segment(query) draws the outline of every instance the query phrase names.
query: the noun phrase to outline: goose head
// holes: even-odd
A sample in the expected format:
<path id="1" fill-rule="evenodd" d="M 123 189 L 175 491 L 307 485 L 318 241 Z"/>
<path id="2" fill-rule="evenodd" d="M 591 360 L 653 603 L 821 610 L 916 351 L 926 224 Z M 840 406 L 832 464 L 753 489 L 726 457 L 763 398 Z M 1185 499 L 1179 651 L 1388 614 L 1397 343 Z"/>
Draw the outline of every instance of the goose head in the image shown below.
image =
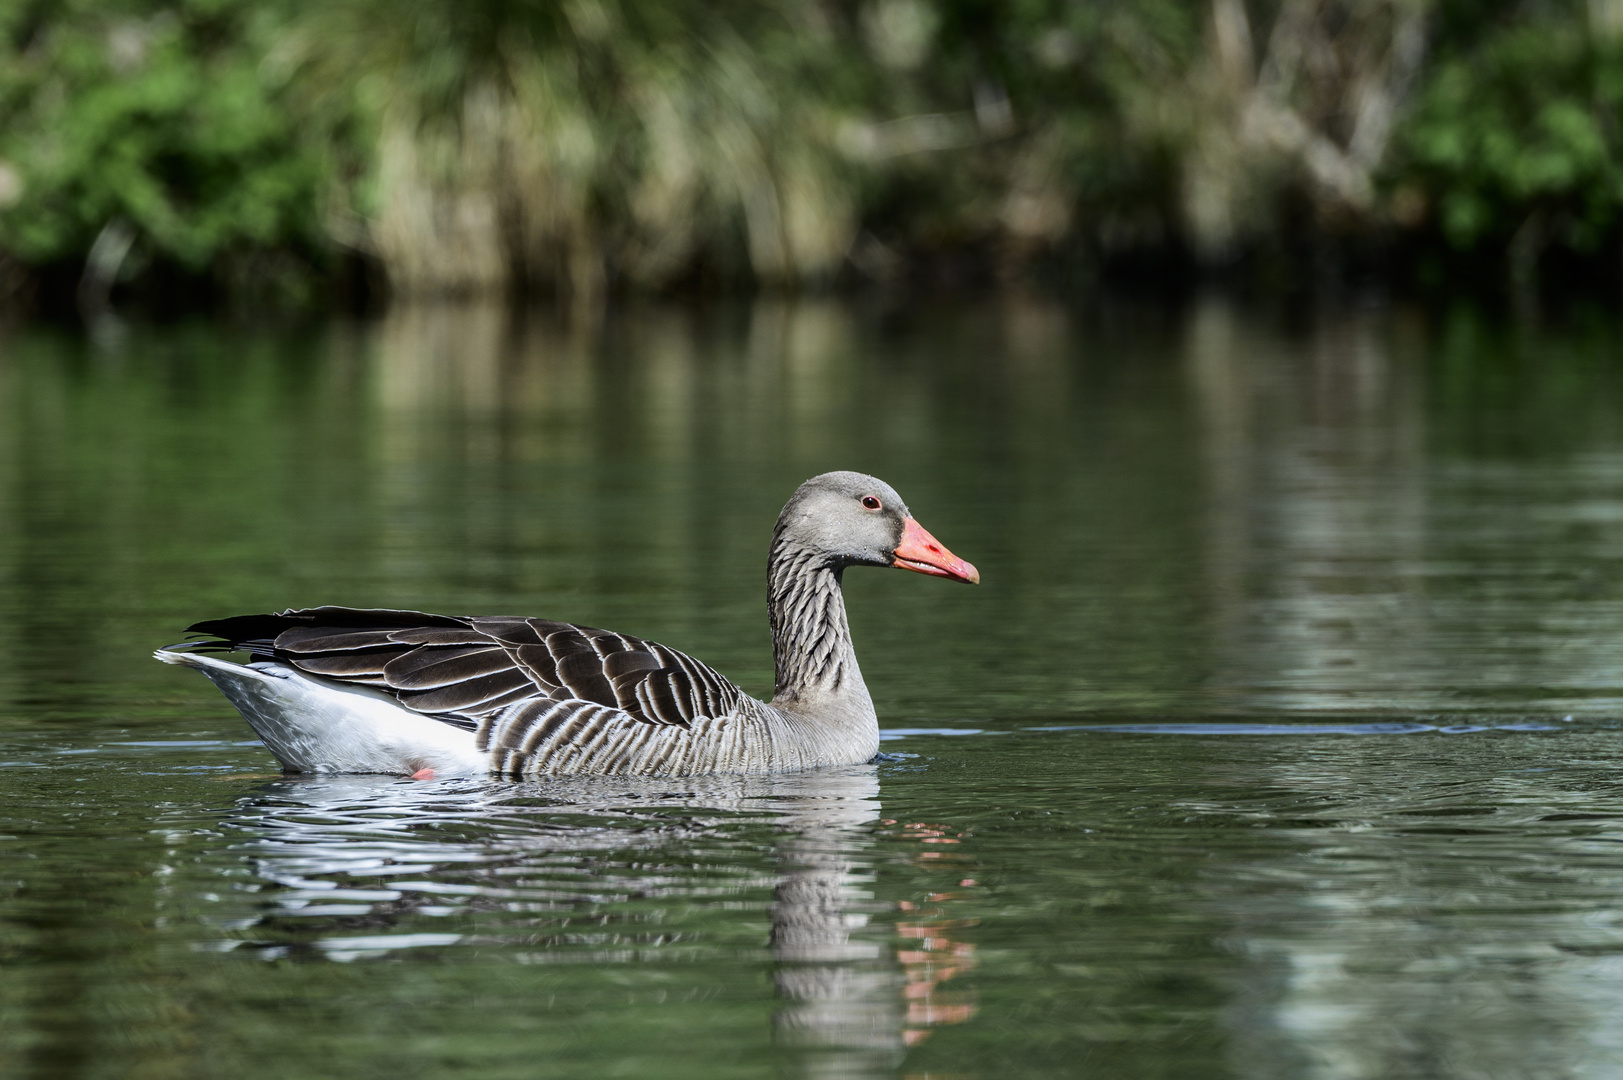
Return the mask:
<path id="1" fill-rule="evenodd" d="M 955 556 L 914 519 L 899 494 L 882 480 L 862 473 L 841 471 L 822 474 L 801 484 L 784 508 L 773 533 L 773 558 L 792 550 L 808 559 L 812 565 L 837 571 L 851 565 L 892 567 L 977 585 L 980 572 L 971 564 Z"/>

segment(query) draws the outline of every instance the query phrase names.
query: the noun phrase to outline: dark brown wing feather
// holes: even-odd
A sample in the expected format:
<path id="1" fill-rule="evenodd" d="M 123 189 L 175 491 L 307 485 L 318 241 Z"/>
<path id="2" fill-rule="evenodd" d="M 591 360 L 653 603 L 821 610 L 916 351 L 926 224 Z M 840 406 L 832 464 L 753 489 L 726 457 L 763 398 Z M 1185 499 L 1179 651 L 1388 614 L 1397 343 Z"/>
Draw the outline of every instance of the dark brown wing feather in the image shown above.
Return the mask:
<path id="1" fill-rule="evenodd" d="M 409 611 L 325 607 L 201 622 L 188 630 L 215 636 L 222 646 L 280 660 L 312 674 L 393 693 L 403 706 L 464 726 L 513 706 L 528 710 L 525 724 L 507 725 L 508 737 L 531 743 L 565 723 L 581 723 L 584 708 L 559 706 L 570 701 L 621 710 L 639 723 L 688 727 L 696 718 L 726 715 L 744 698 L 742 691 L 708 666 L 665 646 L 612 632 L 546 620 L 504 616 L 452 617 Z M 503 747 L 521 754 L 522 746 Z"/>

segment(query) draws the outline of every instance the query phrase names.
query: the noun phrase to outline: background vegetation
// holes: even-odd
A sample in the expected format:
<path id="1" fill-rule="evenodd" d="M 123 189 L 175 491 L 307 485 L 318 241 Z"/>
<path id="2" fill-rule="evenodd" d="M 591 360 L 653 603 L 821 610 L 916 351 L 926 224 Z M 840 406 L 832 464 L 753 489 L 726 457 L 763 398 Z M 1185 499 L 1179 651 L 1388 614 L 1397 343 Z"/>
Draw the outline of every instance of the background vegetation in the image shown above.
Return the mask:
<path id="1" fill-rule="evenodd" d="M 0 0 L 0 303 L 72 292 L 82 307 L 105 304 L 112 290 L 305 302 L 331 297 L 364 265 L 397 294 L 553 290 L 587 301 L 612 290 L 666 290 L 725 286 L 818 287 L 844 282 L 1184 273 L 1200 266 L 1282 280 L 1349 267 L 1425 280 L 1477 276 L 1525 287 L 1551 265 L 1614 280 L 1623 255 L 1620 110 L 1623 106 L 1623 0 L 341 0 Z"/>

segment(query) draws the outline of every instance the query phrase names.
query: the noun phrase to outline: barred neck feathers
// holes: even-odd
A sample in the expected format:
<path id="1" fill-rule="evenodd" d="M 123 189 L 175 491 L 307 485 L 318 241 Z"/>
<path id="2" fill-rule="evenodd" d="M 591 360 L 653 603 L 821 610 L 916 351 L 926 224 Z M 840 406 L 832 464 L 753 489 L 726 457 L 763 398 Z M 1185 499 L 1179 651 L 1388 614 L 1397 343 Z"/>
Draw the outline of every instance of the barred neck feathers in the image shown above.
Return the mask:
<path id="1" fill-rule="evenodd" d="M 780 533 L 774 537 L 769 563 L 769 613 L 775 660 L 775 702 L 789 702 L 813 696 L 832 695 L 860 685 L 841 589 L 841 567 L 829 564 L 826 555 L 798 545 Z"/>

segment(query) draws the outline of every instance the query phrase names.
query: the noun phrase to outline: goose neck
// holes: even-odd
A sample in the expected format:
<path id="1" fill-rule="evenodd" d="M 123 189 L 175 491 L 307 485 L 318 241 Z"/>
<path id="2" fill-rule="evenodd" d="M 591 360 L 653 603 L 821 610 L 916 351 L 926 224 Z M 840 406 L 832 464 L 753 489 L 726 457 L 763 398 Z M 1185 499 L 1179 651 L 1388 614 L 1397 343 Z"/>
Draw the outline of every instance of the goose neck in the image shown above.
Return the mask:
<path id="1" fill-rule="evenodd" d="M 769 565 L 769 615 L 773 638 L 775 669 L 775 703 L 805 702 L 809 699 L 858 693 L 867 699 L 855 658 L 843 599 L 841 569 L 814 553 L 787 545 L 775 545 Z"/>

